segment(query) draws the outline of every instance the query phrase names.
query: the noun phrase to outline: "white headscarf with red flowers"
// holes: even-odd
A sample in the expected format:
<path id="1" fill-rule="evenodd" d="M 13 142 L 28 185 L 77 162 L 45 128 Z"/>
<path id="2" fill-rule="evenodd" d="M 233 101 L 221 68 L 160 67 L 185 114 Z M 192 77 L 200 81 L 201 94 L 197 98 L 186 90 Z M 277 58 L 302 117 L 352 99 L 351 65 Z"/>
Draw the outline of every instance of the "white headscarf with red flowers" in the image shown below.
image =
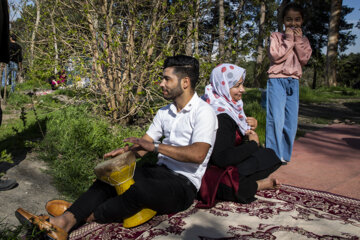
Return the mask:
<path id="1" fill-rule="evenodd" d="M 237 101 L 237 102 L 232 99 L 230 93 L 230 89 L 237 84 L 241 77 L 245 81 L 246 70 L 242 68 L 235 65 L 231 64 L 224 63 L 219 65 L 213 69 L 210 78 L 210 84 L 205 87 L 205 92 L 204 97 L 207 103 L 209 103 L 215 111 L 217 115 L 222 113 L 226 113 L 236 122 L 239 127 L 240 132 L 244 135 L 246 131 L 250 129 L 250 127 L 246 121 L 246 116 L 243 109 L 243 101 L 241 100 Z"/>

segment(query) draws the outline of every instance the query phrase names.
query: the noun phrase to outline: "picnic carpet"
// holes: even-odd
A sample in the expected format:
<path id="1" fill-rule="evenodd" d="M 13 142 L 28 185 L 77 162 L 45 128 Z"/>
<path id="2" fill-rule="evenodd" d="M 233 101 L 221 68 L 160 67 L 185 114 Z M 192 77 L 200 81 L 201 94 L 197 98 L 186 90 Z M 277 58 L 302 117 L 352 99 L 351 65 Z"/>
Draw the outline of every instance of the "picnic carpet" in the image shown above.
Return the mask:
<path id="1" fill-rule="evenodd" d="M 85 225 L 71 233 L 69 237 L 70 240 L 87 239 L 139 239 L 143 240 L 154 239 L 187 239 L 191 240 L 198 239 L 202 240 L 219 239 L 360 239 L 360 200 L 353 199 L 325 192 L 301 188 L 283 184 L 280 189 L 261 191 L 257 193 L 257 200 L 249 204 L 241 204 L 230 202 L 218 202 L 212 209 L 199 209 L 194 207 L 195 203 L 187 210 L 173 215 L 167 215 L 157 216 L 143 225 L 130 229 L 123 228 L 121 224 L 101 224 L 93 223 Z"/>

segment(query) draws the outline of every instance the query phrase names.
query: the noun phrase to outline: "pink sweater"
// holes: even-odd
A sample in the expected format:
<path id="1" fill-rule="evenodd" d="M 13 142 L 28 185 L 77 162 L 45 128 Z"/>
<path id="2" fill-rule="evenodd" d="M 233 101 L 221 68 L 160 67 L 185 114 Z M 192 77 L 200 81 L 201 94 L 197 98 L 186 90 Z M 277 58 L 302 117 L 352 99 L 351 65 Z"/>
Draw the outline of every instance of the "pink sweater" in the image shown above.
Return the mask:
<path id="1" fill-rule="evenodd" d="M 285 78 L 290 77 L 298 79 L 302 76 L 302 67 L 307 63 L 311 56 L 312 50 L 310 44 L 308 40 L 305 36 L 301 37 L 292 35 L 285 34 L 278 32 L 273 32 L 270 37 L 270 47 L 269 52 L 271 63 L 270 67 L 268 71 L 269 78 Z"/>

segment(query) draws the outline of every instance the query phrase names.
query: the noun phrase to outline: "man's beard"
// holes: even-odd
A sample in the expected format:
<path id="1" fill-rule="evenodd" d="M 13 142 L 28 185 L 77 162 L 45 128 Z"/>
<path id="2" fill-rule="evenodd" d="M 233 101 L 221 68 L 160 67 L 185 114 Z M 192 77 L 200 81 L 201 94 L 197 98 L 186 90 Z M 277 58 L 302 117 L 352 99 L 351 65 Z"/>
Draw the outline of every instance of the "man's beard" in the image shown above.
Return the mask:
<path id="1" fill-rule="evenodd" d="M 178 84 L 176 88 L 170 90 L 166 90 L 168 94 L 165 96 L 164 94 L 164 98 L 167 100 L 173 100 L 179 96 L 184 92 L 182 89 L 180 84 Z"/>

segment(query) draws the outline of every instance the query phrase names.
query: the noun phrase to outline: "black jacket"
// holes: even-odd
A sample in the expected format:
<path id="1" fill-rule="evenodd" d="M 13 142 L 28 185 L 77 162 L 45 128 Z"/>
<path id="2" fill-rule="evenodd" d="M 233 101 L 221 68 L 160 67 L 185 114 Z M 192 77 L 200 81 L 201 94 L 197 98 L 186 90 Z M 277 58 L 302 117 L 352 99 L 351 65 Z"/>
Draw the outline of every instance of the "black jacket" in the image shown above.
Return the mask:
<path id="1" fill-rule="evenodd" d="M 7 0 L 0 0 L 0 50 L 0 62 L 9 63 L 10 58 L 9 49 L 9 17 Z"/>

